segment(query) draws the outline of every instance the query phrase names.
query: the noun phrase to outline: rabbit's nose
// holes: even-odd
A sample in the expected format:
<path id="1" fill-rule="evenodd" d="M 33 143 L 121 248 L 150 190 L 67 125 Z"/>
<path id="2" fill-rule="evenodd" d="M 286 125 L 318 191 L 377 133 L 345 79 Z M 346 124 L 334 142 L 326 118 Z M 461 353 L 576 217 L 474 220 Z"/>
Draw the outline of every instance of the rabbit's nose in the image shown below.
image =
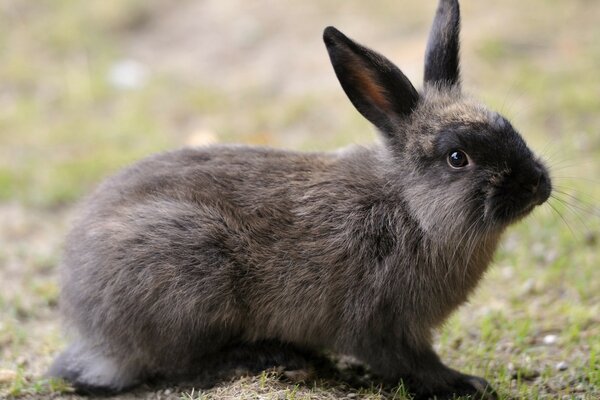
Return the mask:
<path id="1" fill-rule="evenodd" d="M 528 176 L 521 178 L 520 183 L 521 188 L 530 194 L 534 197 L 536 196 L 539 186 L 542 180 L 542 172 L 536 170 L 536 172 Z"/>
<path id="2" fill-rule="evenodd" d="M 544 203 L 549 197 L 552 191 L 552 187 L 550 179 L 546 171 L 542 171 L 538 180 L 537 184 L 535 185 L 535 189 L 534 193 L 536 205 L 540 205 Z"/>
<path id="3" fill-rule="evenodd" d="M 532 201 L 535 205 L 539 205 L 545 202 L 548 198 L 551 192 L 551 186 L 547 171 L 543 166 L 536 165 L 531 172 L 531 174 L 527 180 L 521 184 L 523 189 L 527 191 L 531 196 Z"/>
<path id="4" fill-rule="evenodd" d="M 541 180 L 542 179 L 542 175 L 540 174 L 537 179 L 535 183 L 531 184 L 526 186 L 526 189 L 532 193 L 534 195 L 536 194 Z"/>
<path id="5" fill-rule="evenodd" d="M 532 192 L 531 193 L 535 195 L 537 192 L 544 177 L 543 171 L 538 171 L 538 175 L 536 181 L 535 179 L 535 183 L 531 184 L 528 189 Z"/>

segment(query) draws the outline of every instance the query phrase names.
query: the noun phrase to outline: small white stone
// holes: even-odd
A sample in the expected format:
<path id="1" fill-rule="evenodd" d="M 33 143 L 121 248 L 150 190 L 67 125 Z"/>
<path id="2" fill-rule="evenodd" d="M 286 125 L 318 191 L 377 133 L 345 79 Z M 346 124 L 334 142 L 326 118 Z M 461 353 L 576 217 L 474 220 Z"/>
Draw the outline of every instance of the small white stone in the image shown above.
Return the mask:
<path id="1" fill-rule="evenodd" d="M 556 365 L 556 369 L 559 371 L 564 371 L 568 369 L 568 364 L 566 362 L 562 361 Z"/>
<path id="2" fill-rule="evenodd" d="M 135 89 L 139 88 L 145 84 L 147 79 L 147 68 L 136 60 L 126 59 L 125 60 L 121 60 L 112 65 L 108 75 L 108 81 L 115 87 L 123 89 Z"/>
<path id="3" fill-rule="evenodd" d="M 551 345 L 556 343 L 558 339 L 558 336 L 554 334 L 549 334 L 543 337 L 543 343 L 547 345 Z"/>

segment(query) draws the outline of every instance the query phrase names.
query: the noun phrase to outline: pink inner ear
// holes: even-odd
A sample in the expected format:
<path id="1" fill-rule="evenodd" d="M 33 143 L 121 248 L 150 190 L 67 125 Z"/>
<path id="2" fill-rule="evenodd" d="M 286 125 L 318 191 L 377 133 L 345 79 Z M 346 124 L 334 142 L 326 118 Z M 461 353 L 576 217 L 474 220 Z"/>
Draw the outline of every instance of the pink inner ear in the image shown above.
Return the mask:
<path id="1" fill-rule="evenodd" d="M 349 63 L 348 68 L 351 75 L 356 86 L 360 91 L 362 95 L 377 107 L 386 113 L 392 113 L 392 106 L 387 97 L 387 92 L 383 87 L 378 84 L 368 69 L 361 68 L 358 63 Z"/>

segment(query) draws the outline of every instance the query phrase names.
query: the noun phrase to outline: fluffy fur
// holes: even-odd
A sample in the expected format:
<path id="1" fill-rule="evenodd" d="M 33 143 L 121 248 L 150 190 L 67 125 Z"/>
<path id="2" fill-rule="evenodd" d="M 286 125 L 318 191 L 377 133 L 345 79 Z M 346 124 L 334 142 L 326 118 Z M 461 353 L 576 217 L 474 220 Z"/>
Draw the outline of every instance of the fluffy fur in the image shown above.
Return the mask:
<path id="1" fill-rule="evenodd" d="M 309 349 L 328 349 L 359 358 L 385 379 L 395 383 L 401 378 L 418 397 L 449 397 L 464 394 L 495 397 L 485 380 L 459 373 L 444 365 L 431 348 L 431 334 L 470 294 L 488 267 L 503 230 L 547 199 L 551 189 L 549 174 L 506 119 L 461 94 L 458 73 L 458 2 L 441 0 L 428 45 L 424 92 L 418 93 L 398 68 L 382 56 L 348 39 L 334 28 L 327 28 L 323 36 L 341 85 L 359 111 L 382 131 L 382 143 L 333 153 L 304 153 L 238 146 L 219 146 L 180 150 L 152 156 L 107 179 L 86 201 L 68 238 L 62 265 L 62 310 L 76 337 L 74 342 L 56 361 L 49 374 L 66 378 L 82 390 L 122 391 L 152 376 L 174 377 L 231 345 L 274 341 Z M 457 170 L 448 164 L 448 154 L 458 149 L 468 154 L 470 164 Z"/>

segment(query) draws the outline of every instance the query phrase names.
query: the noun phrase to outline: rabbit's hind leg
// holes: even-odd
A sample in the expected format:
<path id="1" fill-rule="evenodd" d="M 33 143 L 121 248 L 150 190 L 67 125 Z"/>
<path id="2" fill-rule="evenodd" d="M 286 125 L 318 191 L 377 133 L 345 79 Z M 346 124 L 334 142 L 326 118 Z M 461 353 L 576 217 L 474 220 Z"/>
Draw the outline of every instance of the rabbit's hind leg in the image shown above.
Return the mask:
<path id="1" fill-rule="evenodd" d="M 121 358 L 111 357 L 84 342 L 78 342 L 71 345 L 55 359 L 48 373 L 50 377 L 63 379 L 70 383 L 79 394 L 102 394 L 107 395 L 121 392 L 139 384 L 143 378 L 143 367 L 131 357 Z"/>

